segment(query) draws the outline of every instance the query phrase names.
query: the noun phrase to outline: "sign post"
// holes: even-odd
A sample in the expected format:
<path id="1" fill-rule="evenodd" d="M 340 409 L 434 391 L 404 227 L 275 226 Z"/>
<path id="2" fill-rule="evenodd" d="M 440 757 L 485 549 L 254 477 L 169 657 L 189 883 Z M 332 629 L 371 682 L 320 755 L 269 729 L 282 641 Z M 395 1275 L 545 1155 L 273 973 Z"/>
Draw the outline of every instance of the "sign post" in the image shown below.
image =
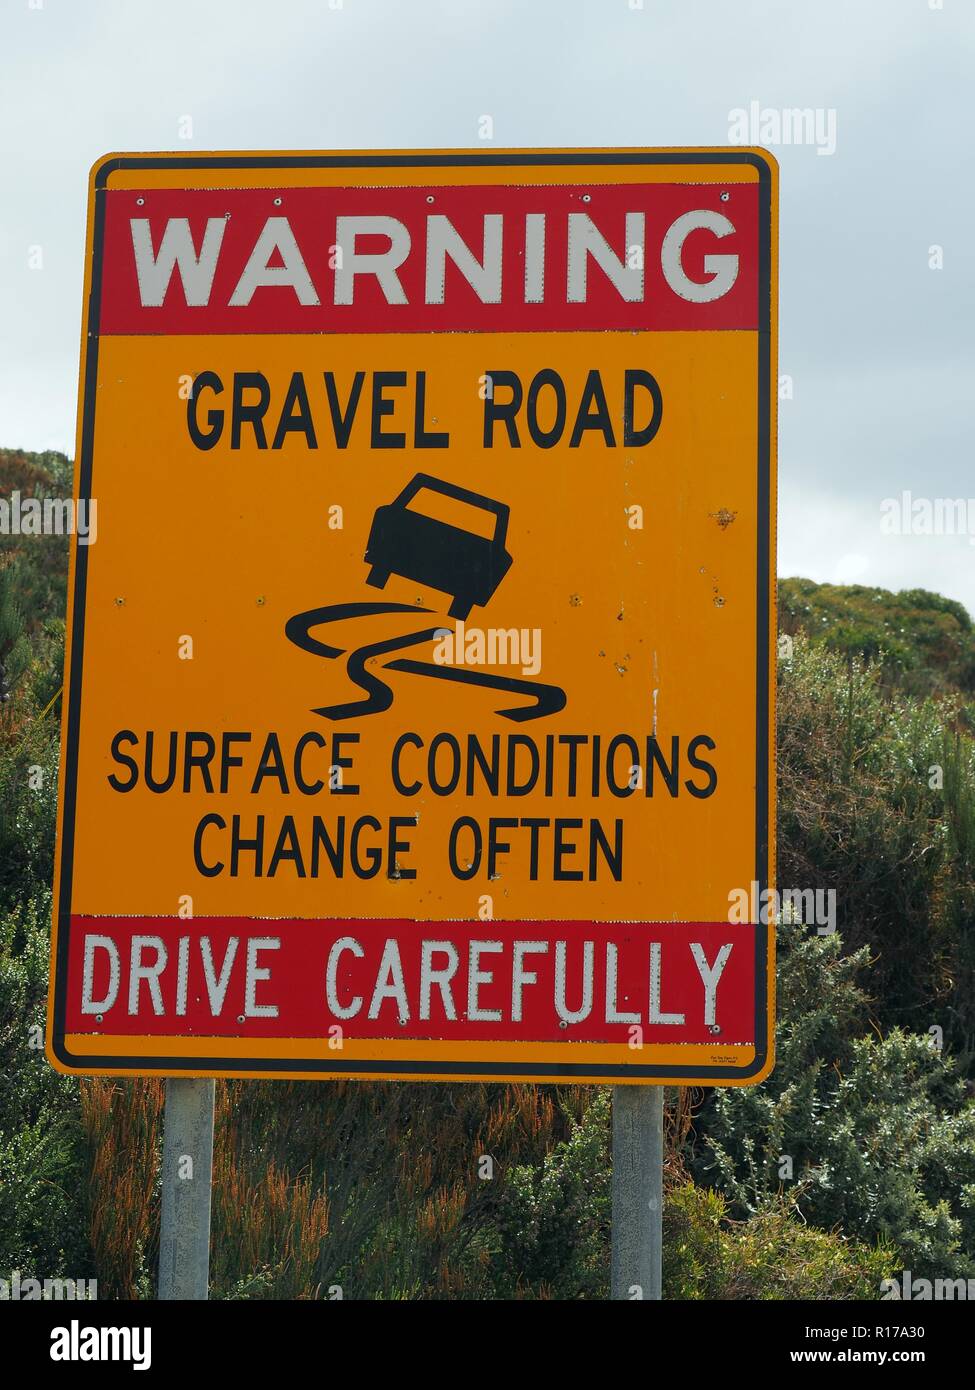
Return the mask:
<path id="1" fill-rule="evenodd" d="M 73 550 L 48 1056 L 59 1069 L 79 1074 L 587 1082 L 616 1085 L 619 1136 L 641 1136 L 619 1177 L 629 1194 L 658 1142 L 659 1086 L 757 1083 L 772 1068 L 772 933 L 764 906 L 772 883 L 774 638 L 775 164 L 762 150 L 672 150 L 110 155 L 92 170 L 76 496 L 99 503 L 98 544 Z M 654 1289 L 647 1235 L 620 1263 L 620 1277 Z"/>
<path id="2" fill-rule="evenodd" d="M 614 1300 L 659 1300 L 662 1296 L 662 1232 L 664 1144 L 663 1139 L 664 1090 L 662 1086 L 628 1087 L 613 1087 L 612 1110 L 612 1181 L 611 1294 Z"/>
<path id="3" fill-rule="evenodd" d="M 208 1296 L 214 1105 L 214 1081 L 209 1079 L 168 1078 L 166 1084 L 161 1182 L 161 1217 L 158 1296 L 160 1300 L 206 1300 Z"/>

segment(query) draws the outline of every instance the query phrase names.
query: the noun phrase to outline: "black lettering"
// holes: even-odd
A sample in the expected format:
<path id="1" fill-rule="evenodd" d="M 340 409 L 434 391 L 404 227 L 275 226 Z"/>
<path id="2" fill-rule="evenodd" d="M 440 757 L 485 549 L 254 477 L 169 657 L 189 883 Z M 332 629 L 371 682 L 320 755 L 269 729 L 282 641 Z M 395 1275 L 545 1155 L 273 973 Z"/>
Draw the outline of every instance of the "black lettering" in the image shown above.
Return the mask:
<path id="1" fill-rule="evenodd" d="M 569 443 L 569 448 L 577 448 L 585 431 L 594 430 L 601 432 L 607 446 L 614 447 L 616 443 L 609 410 L 601 380 L 599 370 L 591 370 L 588 374 Z M 595 412 L 589 409 L 591 404 L 595 404 Z"/>
<path id="2" fill-rule="evenodd" d="M 426 431 L 425 425 L 426 371 L 417 371 L 416 376 L 415 411 L 414 418 L 414 448 L 444 449 L 449 447 L 449 433 L 444 431 Z"/>
<path id="3" fill-rule="evenodd" d="M 201 773 L 204 786 L 207 792 L 212 794 L 214 790 L 210 769 L 210 764 L 215 754 L 216 746 L 214 738 L 207 732 L 187 732 L 185 736 L 184 753 L 183 782 L 182 789 L 184 793 L 190 792 L 192 779 L 191 775 L 192 769 L 197 768 Z M 202 744 L 204 752 L 200 754 L 194 753 L 194 748 L 197 743 Z"/>
<path id="4" fill-rule="evenodd" d="M 698 747 L 703 747 L 712 752 L 716 747 L 716 743 L 707 735 L 698 735 L 693 738 L 688 745 L 687 756 L 688 762 L 697 769 L 707 773 L 707 784 L 703 789 L 699 788 L 689 778 L 685 782 L 685 787 L 693 796 L 703 799 L 711 796 L 716 789 L 718 782 L 718 776 L 715 767 L 708 761 L 704 759 L 699 759 L 696 755 Z"/>
<path id="5" fill-rule="evenodd" d="M 526 405 L 526 415 L 529 432 L 534 443 L 540 448 L 547 449 L 553 447 L 561 438 L 566 424 L 566 396 L 564 384 L 559 374 L 552 369 L 544 369 L 535 375 L 530 385 Z M 541 389 L 547 385 L 555 392 L 556 410 L 554 423 L 548 431 L 543 430 L 539 424 L 537 411 L 538 399 Z"/>
<path id="6" fill-rule="evenodd" d="M 198 449 L 205 450 L 212 449 L 220 440 L 224 424 L 224 410 L 211 408 L 207 414 L 208 431 L 201 430 L 197 415 L 197 403 L 200 391 L 207 388 L 213 390 L 214 394 L 222 394 L 224 387 L 220 378 L 214 371 L 203 371 L 195 377 L 187 405 L 187 427 L 191 440 Z"/>
<path id="7" fill-rule="evenodd" d="M 173 730 L 169 736 L 169 763 L 164 781 L 156 780 L 153 770 L 153 757 L 155 745 L 155 732 L 150 730 L 146 733 L 145 756 L 145 784 L 152 793 L 162 793 L 168 791 L 174 784 L 177 765 L 177 733 Z M 184 769 L 184 777 L 188 777 L 188 769 Z"/>
<path id="8" fill-rule="evenodd" d="M 671 762 L 669 767 L 661 752 L 657 738 L 652 736 L 647 739 L 646 775 L 647 781 L 645 792 L 647 796 L 653 795 L 654 779 L 654 769 L 659 768 L 671 796 L 677 797 L 679 789 L 679 739 L 676 735 L 671 738 Z"/>
<path id="9" fill-rule="evenodd" d="M 264 815 L 256 816 L 256 834 L 254 839 L 248 840 L 240 836 L 240 815 L 234 815 L 232 819 L 231 838 L 231 877 L 238 877 L 239 859 L 241 852 L 253 852 L 255 858 L 254 877 L 262 877 L 263 868 Z"/>
<path id="10" fill-rule="evenodd" d="M 365 865 L 359 858 L 359 840 L 363 830 L 367 827 L 378 831 L 382 828 L 379 821 L 371 816 L 364 816 L 355 821 L 350 839 L 350 850 L 351 866 L 356 877 L 363 879 L 371 879 L 379 872 L 382 862 L 382 852 L 378 847 L 372 846 L 365 851 L 366 857 Z"/>
<path id="11" fill-rule="evenodd" d="M 226 830 L 226 823 L 221 816 L 212 813 L 203 817 L 197 826 L 194 838 L 194 861 L 198 872 L 205 877 L 214 877 L 219 875 L 225 867 L 222 861 L 214 865 L 209 865 L 204 862 L 202 855 L 202 840 L 204 831 L 211 825 L 221 830 Z"/>
<path id="12" fill-rule="evenodd" d="M 523 392 L 520 380 L 514 372 L 499 370 L 485 373 L 489 389 L 484 401 L 484 421 L 483 444 L 485 448 L 493 448 L 494 425 L 497 420 L 503 423 L 507 431 L 509 444 L 513 449 L 521 447 L 515 418 L 522 405 Z M 511 388 L 512 395 L 509 401 L 499 403 L 497 399 L 498 385 Z"/>
<path id="13" fill-rule="evenodd" d="M 586 735 L 559 735 L 559 743 L 568 746 L 569 750 L 567 776 L 568 774 L 567 795 L 571 797 L 576 797 L 578 749 L 588 741 Z"/>
<path id="14" fill-rule="evenodd" d="M 293 817 L 289 815 L 284 817 L 267 870 L 268 877 L 274 877 L 279 863 L 289 861 L 294 863 L 298 878 L 304 878 L 306 875 Z"/>
<path id="15" fill-rule="evenodd" d="M 226 794 L 228 790 L 229 778 L 229 768 L 234 767 L 239 767 L 243 765 L 243 758 L 231 754 L 229 750 L 232 742 L 240 742 L 249 743 L 252 737 L 250 733 L 244 732 L 224 732 L 221 739 L 221 763 L 220 790 L 221 794 Z"/>
<path id="16" fill-rule="evenodd" d="M 278 735 L 270 732 L 267 737 L 251 789 L 251 794 L 256 794 L 260 789 L 264 780 L 269 777 L 277 781 L 280 789 L 284 794 L 288 794 L 289 788 L 282 757 Z"/>
<path id="17" fill-rule="evenodd" d="M 122 730 L 117 732 L 112 741 L 111 748 L 112 757 L 115 762 L 130 769 L 131 773 L 130 781 L 123 783 L 114 773 L 108 776 L 108 782 L 116 791 L 127 792 L 131 790 L 137 785 L 139 775 L 138 764 L 128 755 L 120 752 L 120 746 L 123 742 L 134 745 L 138 745 L 138 737 L 132 730 Z"/>
<path id="18" fill-rule="evenodd" d="M 449 840 L 448 853 L 451 871 L 456 878 L 463 880 L 470 880 L 478 873 L 482 857 L 482 840 L 480 828 L 476 820 L 470 817 L 462 817 L 456 821 L 451 828 Z M 471 862 L 462 869 L 458 859 L 457 843 L 461 829 L 471 830 L 473 842 L 473 852 Z"/>
<path id="19" fill-rule="evenodd" d="M 466 790 L 467 797 L 474 795 L 475 765 L 480 769 L 485 784 L 491 796 L 498 796 L 499 787 L 500 735 L 494 734 L 491 739 L 491 760 L 488 764 L 479 738 L 471 733 L 468 737 L 468 748 Z"/>
<path id="20" fill-rule="evenodd" d="M 416 795 L 421 789 L 422 783 L 418 780 L 408 785 L 403 782 L 400 775 L 399 766 L 400 755 L 402 748 L 408 745 L 422 749 L 423 741 L 416 733 L 405 733 L 399 737 L 394 745 L 391 762 L 391 774 L 394 786 L 399 794 L 406 796 Z"/>
<path id="21" fill-rule="evenodd" d="M 537 782 L 540 768 L 540 757 L 535 741 L 526 735 L 510 735 L 508 749 L 506 788 L 506 794 L 510 796 L 523 796 L 529 794 L 534 788 Z M 531 769 L 527 782 L 519 783 L 516 779 L 517 748 L 525 747 L 529 754 Z"/>
<path id="22" fill-rule="evenodd" d="M 660 388 L 655 378 L 648 372 L 642 369 L 630 369 L 625 372 L 624 385 L 624 425 L 623 446 L 627 448 L 644 446 L 650 443 L 658 432 L 662 418 L 663 403 Z M 638 387 L 642 387 L 650 393 L 653 409 L 651 418 L 648 424 L 638 429 L 634 427 L 635 411 L 634 393 Z"/>
<path id="23" fill-rule="evenodd" d="M 461 767 L 460 746 L 456 737 L 446 733 L 438 733 L 429 746 L 427 771 L 428 784 L 433 792 L 438 795 L 451 795 L 459 783 Z M 439 782 L 437 767 L 437 757 L 441 746 L 449 749 L 452 755 L 452 771 L 447 782 Z"/>
<path id="24" fill-rule="evenodd" d="M 314 816 L 312 824 L 312 861 L 311 872 L 313 879 L 318 877 L 320 850 L 323 845 L 329 859 L 334 877 L 342 879 L 344 872 L 345 817 L 340 815 L 337 823 L 335 843 L 331 838 L 324 822 L 320 817 Z"/>
<path id="25" fill-rule="evenodd" d="M 302 372 L 294 372 L 291 378 L 272 445 L 273 450 L 281 449 L 286 435 L 291 432 L 300 432 L 304 434 L 307 446 L 311 449 L 317 449 L 317 439 Z"/>
<path id="26" fill-rule="evenodd" d="M 325 784 L 322 778 L 312 782 L 306 782 L 303 771 L 303 756 L 306 747 L 312 744 L 321 750 L 327 746 L 327 739 L 315 730 L 301 736 L 296 745 L 293 766 L 295 785 L 300 792 L 305 795 L 315 795 L 322 791 Z"/>
<path id="27" fill-rule="evenodd" d="M 614 823 L 615 832 L 614 845 L 611 850 L 599 820 L 592 820 L 590 827 L 589 879 L 594 882 L 597 877 L 597 847 L 601 850 L 615 882 L 622 881 L 623 863 L 623 821 L 617 818 Z"/>
<path id="28" fill-rule="evenodd" d="M 511 847 L 510 842 L 498 840 L 497 835 L 498 830 L 517 828 L 519 823 L 517 818 L 493 817 L 489 820 L 488 835 L 488 850 L 487 871 L 489 880 L 497 877 L 497 855 L 510 853 Z"/>
<path id="29" fill-rule="evenodd" d="M 351 758 L 342 756 L 342 748 L 345 743 L 358 744 L 361 737 L 356 732 L 346 734 L 334 734 L 332 742 L 332 765 L 344 769 L 352 768 L 353 762 Z M 335 794 L 357 795 L 360 789 L 358 784 L 352 783 L 345 784 L 344 779 L 341 786 L 329 789 Z"/>
<path id="30" fill-rule="evenodd" d="M 630 768 L 639 765 L 640 755 L 638 747 L 634 739 L 627 735 L 616 735 L 611 741 L 607 752 L 606 769 L 607 783 L 612 794 L 617 797 L 626 797 L 632 794 L 636 789 L 630 782 Z M 620 747 L 624 747 L 629 751 L 630 759 L 627 769 L 627 780 L 621 785 L 616 781 L 615 768 L 616 753 Z"/>
<path id="31" fill-rule="evenodd" d="M 336 444 L 339 449 L 347 448 L 365 376 L 364 371 L 356 371 L 353 381 L 345 411 L 341 410 L 336 391 L 334 375 L 331 371 L 323 373 Z"/>
<path id="32" fill-rule="evenodd" d="M 563 869 L 563 859 L 577 853 L 578 847 L 576 843 L 567 844 L 564 839 L 564 831 L 568 829 L 581 829 L 583 825 L 582 819 L 566 818 L 555 818 L 555 837 L 553 857 L 553 881 L 581 881 L 583 877 L 583 870 Z"/>
<path id="33" fill-rule="evenodd" d="M 231 450 L 239 450 L 241 442 L 241 426 L 246 423 L 252 426 L 256 445 L 259 450 L 266 450 L 267 444 L 263 421 L 270 403 L 270 386 L 264 374 L 259 372 L 247 373 L 234 373 L 231 439 Z M 244 393 L 248 390 L 257 390 L 259 399 L 254 404 L 244 404 Z"/>
<path id="34" fill-rule="evenodd" d="M 400 840 L 397 835 L 397 831 L 402 828 L 411 827 L 415 828 L 416 822 L 413 817 L 391 817 L 389 821 L 389 856 L 390 876 L 402 879 L 416 879 L 416 869 L 404 867 L 399 863 L 399 856 L 410 852 L 412 847 L 407 840 Z"/>
<path id="35" fill-rule="evenodd" d="M 539 830 L 548 826 L 550 822 L 548 818 L 522 818 L 520 823 L 522 827 L 527 827 L 530 831 L 530 852 L 529 856 L 530 876 L 530 881 L 536 881 L 538 877 L 538 864 Z"/>
<path id="36" fill-rule="evenodd" d="M 382 429 L 382 419 L 395 411 L 395 402 L 385 398 L 384 391 L 389 388 L 406 386 L 407 378 L 405 371 L 373 372 L 371 424 L 371 445 L 373 449 L 405 448 L 406 440 L 405 433 L 394 431 L 384 433 Z"/>

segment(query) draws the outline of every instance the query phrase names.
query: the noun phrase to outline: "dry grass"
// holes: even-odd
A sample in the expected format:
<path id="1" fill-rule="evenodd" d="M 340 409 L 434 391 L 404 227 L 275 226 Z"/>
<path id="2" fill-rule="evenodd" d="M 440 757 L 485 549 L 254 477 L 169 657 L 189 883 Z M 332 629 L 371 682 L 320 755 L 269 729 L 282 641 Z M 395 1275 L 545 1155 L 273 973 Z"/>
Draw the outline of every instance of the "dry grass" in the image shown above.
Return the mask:
<path id="1" fill-rule="evenodd" d="M 102 1298 L 134 1299 L 146 1290 L 139 1284 L 151 1251 L 158 1242 L 158 1200 L 157 1167 L 162 1128 L 163 1084 L 159 1080 L 116 1081 L 94 1078 L 80 1082 L 82 1121 L 88 1153 L 86 1205 L 89 1217 L 89 1232 Z"/>

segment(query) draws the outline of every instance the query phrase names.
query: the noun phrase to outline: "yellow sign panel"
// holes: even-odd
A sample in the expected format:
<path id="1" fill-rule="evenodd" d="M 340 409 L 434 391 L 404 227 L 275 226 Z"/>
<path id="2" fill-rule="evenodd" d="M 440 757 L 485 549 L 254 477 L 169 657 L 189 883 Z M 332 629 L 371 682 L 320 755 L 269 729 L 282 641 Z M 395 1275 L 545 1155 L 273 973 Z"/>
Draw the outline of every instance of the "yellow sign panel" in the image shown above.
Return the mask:
<path id="1" fill-rule="evenodd" d="M 772 938 L 763 908 L 772 878 L 775 166 L 761 150 L 109 156 L 93 169 L 77 489 L 98 508 L 97 544 L 73 551 L 49 1057 L 58 1068 L 83 1073 L 509 1079 L 736 1084 L 760 1080 L 772 1066 Z"/>

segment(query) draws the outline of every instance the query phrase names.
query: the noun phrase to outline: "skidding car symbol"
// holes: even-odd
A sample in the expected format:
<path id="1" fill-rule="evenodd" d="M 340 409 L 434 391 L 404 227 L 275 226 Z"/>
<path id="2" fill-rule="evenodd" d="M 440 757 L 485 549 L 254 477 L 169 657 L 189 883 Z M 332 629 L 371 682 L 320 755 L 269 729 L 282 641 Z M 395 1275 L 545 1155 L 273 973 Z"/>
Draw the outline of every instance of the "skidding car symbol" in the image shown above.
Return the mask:
<path id="1" fill-rule="evenodd" d="M 375 513 L 364 558 L 372 566 L 366 583 L 381 590 L 393 573 L 448 594 L 453 598 L 447 614 L 464 621 L 474 605 L 486 606 L 513 562 L 505 547 L 509 510 L 506 504 L 419 472 L 390 504 L 380 506 Z M 488 538 L 410 509 L 409 504 L 423 489 L 436 492 L 494 515 L 493 535 Z"/>
<path id="2" fill-rule="evenodd" d="M 505 544 L 510 509 L 506 504 L 419 472 L 391 503 L 382 505 L 375 512 L 364 557 L 371 567 L 366 583 L 382 589 L 393 572 L 451 596 L 449 614 L 463 623 L 474 604 L 486 605 L 513 563 Z M 440 623 L 358 646 L 350 652 L 313 635 L 313 630 L 330 624 L 383 615 L 432 613 L 418 604 L 373 601 L 333 603 L 292 615 L 285 625 L 286 639 L 308 653 L 331 660 L 346 655 L 348 676 L 367 698 L 314 708 L 315 713 L 336 721 L 380 713 L 392 707 L 394 692 L 374 667 L 381 660 L 382 668 L 466 686 L 476 686 L 531 698 L 532 704 L 500 707 L 498 715 L 517 722 L 558 714 L 566 704 L 566 692 L 559 687 L 488 672 L 392 656 L 398 652 L 438 640 L 450 631 Z M 409 501 L 426 488 L 494 516 L 493 536 L 487 538 L 409 509 Z"/>

